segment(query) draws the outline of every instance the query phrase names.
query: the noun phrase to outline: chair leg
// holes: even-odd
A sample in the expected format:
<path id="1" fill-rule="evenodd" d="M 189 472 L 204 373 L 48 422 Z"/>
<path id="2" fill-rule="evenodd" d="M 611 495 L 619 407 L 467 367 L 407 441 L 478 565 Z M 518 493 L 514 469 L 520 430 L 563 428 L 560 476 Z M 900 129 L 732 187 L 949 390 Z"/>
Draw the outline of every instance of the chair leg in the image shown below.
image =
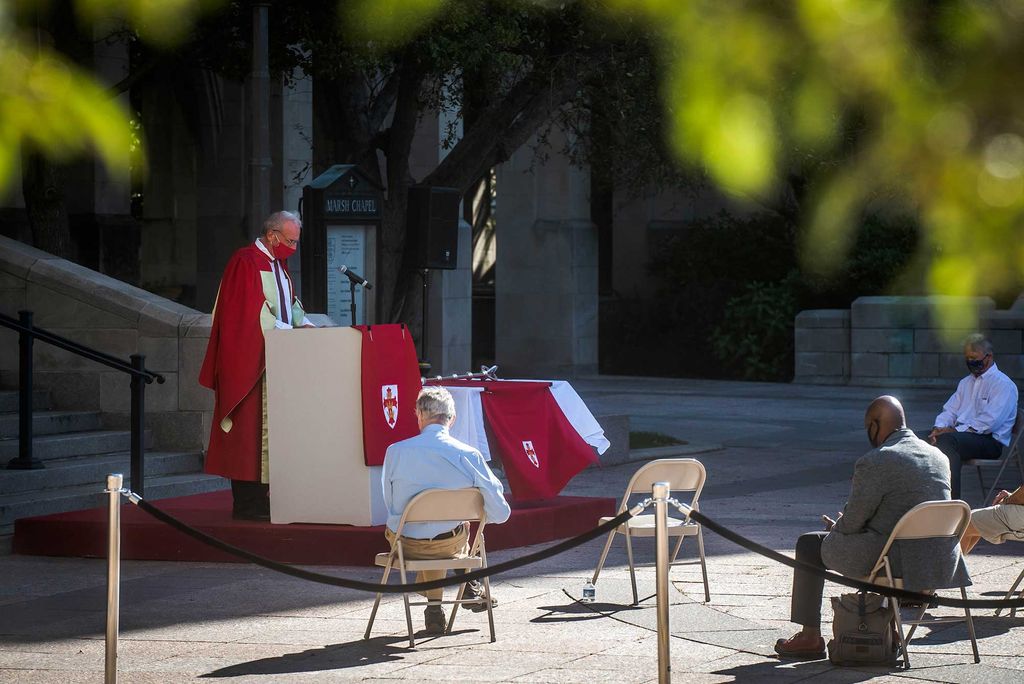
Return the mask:
<path id="1" fill-rule="evenodd" d="M 982 469 L 980 466 L 976 466 L 976 471 L 979 482 L 979 489 L 983 496 L 982 503 L 983 508 L 986 504 L 988 494 L 986 494 L 986 488 L 983 481 L 982 473 Z M 995 480 L 998 481 L 998 476 Z M 993 483 L 993 489 L 995 484 Z"/>
<path id="2" fill-rule="evenodd" d="M 378 609 L 380 603 L 382 598 L 383 593 L 377 593 L 376 598 L 371 613 L 366 630 L 364 634 L 364 639 L 369 639 Z M 390 562 L 385 567 L 381 581 L 382 585 L 386 584 L 391 570 L 391 565 Z"/>
<path id="3" fill-rule="evenodd" d="M 631 542 L 631 537 L 627 526 L 625 534 L 628 562 L 632 588 L 633 601 L 632 605 L 638 605 L 639 601 L 634 566 L 634 560 Z"/>
<path id="4" fill-rule="evenodd" d="M 699 557 L 701 568 L 704 587 L 705 599 L 705 603 L 710 603 L 710 594 L 706 563 L 705 552 L 703 539 L 702 528 L 698 528 L 697 541 L 698 545 Z"/>
<path id="5" fill-rule="evenodd" d="M 382 597 L 382 593 L 377 593 L 375 600 L 364 635 L 363 639 L 369 639 L 371 631 L 380 602 Z"/>
<path id="6" fill-rule="evenodd" d="M 463 583 L 459 587 L 455 602 L 452 605 L 452 610 L 445 632 L 446 634 L 450 635 L 451 633 L 457 612 L 461 604 L 459 603 L 463 598 L 467 587 L 467 583 Z"/>
<path id="7" fill-rule="evenodd" d="M 908 643 L 912 640 L 914 632 L 918 626 L 917 622 L 921 621 L 924 617 L 928 609 L 927 601 L 924 605 L 922 605 L 914 619 L 915 624 L 911 624 L 910 629 L 906 635 L 906 640 Z"/>
<path id="8" fill-rule="evenodd" d="M 676 561 L 679 552 L 686 536 L 680 535 L 676 545 L 670 557 L 669 563 L 670 565 Z"/>
<path id="9" fill-rule="evenodd" d="M 1014 592 L 1024 579 L 1024 570 L 1022 570 L 1004 598 L 1004 600 L 1009 600 L 1012 596 Z M 1011 618 L 1015 617 L 1016 608 L 1011 608 Z M 998 608 L 995 612 L 995 616 L 999 616 L 1002 608 Z M 1020 592 L 1024 595 L 1024 589 Z"/>
<path id="10" fill-rule="evenodd" d="M 975 664 L 980 663 L 980 656 L 977 643 L 975 630 L 972 616 L 969 607 L 965 607 L 964 609 L 967 626 L 972 648 Z M 966 602 L 967 598 L 965 587 L 960 587 L 962 599 Z"/>
<path id="11" fill-rule="evenodd" d="M 414 631 L 411 616 L 411 610 L 408 593 L 403 594 L 403 599 L 406 617 L 409 640 L 410 648 L 415 648 L 415 644 Z"/>
<path id="12" fill-rule="evenodd" d="M 1004 459 L 992 483 L 982 502 L 982 507 L 987 506 L 992 497 L 993 494 L 997 488 L 1001 478 L 1008 463 L 1008 459 Z M 979 470 L 979 481 L 980 479 L 980 467 Z M 984 486 L 982 490 L 984 493 Z"/>
<path id="13" fill-rule="evenodd" d="M 891 600 L 893 619 L 895 623 L 897 635 L 904 662 L 903 669 L 910 670 L 910 660 L 907 646 L 908 642 L 903 633 L 902 621 L 900 615 L 899 599 L 892 598 Z"/>
<path id="14" fill-rule="evenodd" d="M 602 569 L 614 538 L 617 531 L 613 529 L 609 534 L 593 576 L 592 583 L 596 585 L 600 573 Z"/>
<path id="15" fill-rule="evenodd" d="M 493 610 L 491 600 L 491 593 L 489 577 L 484 577 L 483 580 L 484 590 L 484 594 L 487 608 L 488 622 L 490 634 L 490 642 L 493 643 L 496 641 L 493 615 Z"/>
<path id="16" fill-rule="evenodd" d="M 410 648 L 415 648 L 415 644 L 414 633 L 411 616 L 411 611 L 408 593 L 403 593 L 403 600 L 407 624 Z M 406 571 L 405 571 L 404 562 L 399 568 L 402 584 L 408 584 Z"/>

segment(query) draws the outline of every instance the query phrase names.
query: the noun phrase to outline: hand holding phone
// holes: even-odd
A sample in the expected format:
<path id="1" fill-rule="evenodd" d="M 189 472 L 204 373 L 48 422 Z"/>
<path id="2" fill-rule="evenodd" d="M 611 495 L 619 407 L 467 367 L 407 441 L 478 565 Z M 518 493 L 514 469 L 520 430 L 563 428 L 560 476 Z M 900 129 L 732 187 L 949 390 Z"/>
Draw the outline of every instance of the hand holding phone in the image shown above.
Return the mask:
<path id="1" fill-rule="evenodd" d="M 832 519 L 828 516 L 823 514 L 821 517 L 822 522 L 824 526 L 825 531 L 829 531 L 833 528 L 835 524 L 835 520 Z"/>

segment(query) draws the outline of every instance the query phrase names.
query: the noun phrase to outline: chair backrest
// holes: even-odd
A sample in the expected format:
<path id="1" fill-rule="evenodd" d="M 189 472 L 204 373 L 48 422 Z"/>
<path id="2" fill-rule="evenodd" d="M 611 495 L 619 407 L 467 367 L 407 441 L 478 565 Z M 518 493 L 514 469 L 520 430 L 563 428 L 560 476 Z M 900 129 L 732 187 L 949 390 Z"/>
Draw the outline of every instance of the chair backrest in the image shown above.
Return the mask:
<path id="1" fill-rule="evenodd" d="M 650 494 L 652 485 L 657 482 L 668 482 L 671 492 L 693 492 L 692 505 L 696 505 L 706 479 L 706 470 L 699 460 L 687 458 L 657 459 L 646 464 L 635 472 L 628 485 L 621 506 L 621 510 L 626 510 L 630 496 L 636 494 Z"/>
<path id="2" fill-rule="evenodd" d="M 1014 449 L 1018 448 L 1018 443 L 1024 431 L 1024 410 L 1018 408 L 1016 414 L 1015 422 L 1011 430 L 1011 436 L 1010 441 L 1003 453 L 1004 457 L 1008 457 Z"/>
<path id="3" fill-rule="evenodd" d="M 895 541 L 934 538 L 955 537 L 957 541 L 961 538 L 970 520 L 971 510 L 966 502 L 959 500 L 937 500 L 924 502 L 915 506 L 902 516 L 891 533 L 878 559 L 885 556 Z"/>
<path id="4" fill-rule="evenodd" d="M 399 530 L 407 522 L 454 521 L 485 521 L 484 503 L 482 493 L 476 488 L 464 488 L 455 490 L 435 489 L 425 490 L 412 498 L 406 506 L 399 522 Z"/>

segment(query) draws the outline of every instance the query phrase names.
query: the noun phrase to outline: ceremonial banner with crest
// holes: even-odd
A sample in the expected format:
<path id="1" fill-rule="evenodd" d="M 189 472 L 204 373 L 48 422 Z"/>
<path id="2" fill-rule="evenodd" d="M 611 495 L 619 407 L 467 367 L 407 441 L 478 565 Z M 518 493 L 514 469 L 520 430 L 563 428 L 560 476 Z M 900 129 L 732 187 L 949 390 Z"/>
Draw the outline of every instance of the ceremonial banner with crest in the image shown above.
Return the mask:
<path id="1" fill-rule="evenodd" d="M 549 382 L 484 382 L 481 400 L 491 439 L 491 449 L 498 452 L 510 485 L 511 497 L 516 500 L 544 499 L 556 496 L 574 475 L 598 459 L 592 447 L 587 444 L 568 421 L 549 389 Z"/>
<path id="2" fill-rule="evenodd" d="M 419 369 L 412 336 L 403 324 L 387 324 L 368 326 L 353 326 L 362 333 L 361 370 L 364 454 L 365 463 L 369 466 L 382 466 L 387 446 L 419 434 L 415 411 L 415 400 L 421 388 Z"/>

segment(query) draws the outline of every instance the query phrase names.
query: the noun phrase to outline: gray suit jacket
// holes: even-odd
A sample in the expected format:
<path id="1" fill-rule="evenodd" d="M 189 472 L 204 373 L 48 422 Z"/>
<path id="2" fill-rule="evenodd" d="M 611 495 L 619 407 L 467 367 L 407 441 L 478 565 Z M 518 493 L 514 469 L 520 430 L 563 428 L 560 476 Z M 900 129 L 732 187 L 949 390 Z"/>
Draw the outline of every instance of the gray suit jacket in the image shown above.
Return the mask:
<path id="1" fill-rule="evenodd" d="M 856 462 L 850 495 L 842 516 L 822 543 L 822 560 L 827 567 L 848 576 L 859 577 L 868 575 L 898 520 L 913 507 L 927 500 L 950 500 L 950 471 L 948 459 L 941 451 L 918 438 L 907 428 L 895 432 L 879 447 L 868 452 Z M 907 590 L 938 589 L 971 584 L 955 540 L 916 540 L 900 542 L 891 554 L 895 576 L 902 577 Z"/>

